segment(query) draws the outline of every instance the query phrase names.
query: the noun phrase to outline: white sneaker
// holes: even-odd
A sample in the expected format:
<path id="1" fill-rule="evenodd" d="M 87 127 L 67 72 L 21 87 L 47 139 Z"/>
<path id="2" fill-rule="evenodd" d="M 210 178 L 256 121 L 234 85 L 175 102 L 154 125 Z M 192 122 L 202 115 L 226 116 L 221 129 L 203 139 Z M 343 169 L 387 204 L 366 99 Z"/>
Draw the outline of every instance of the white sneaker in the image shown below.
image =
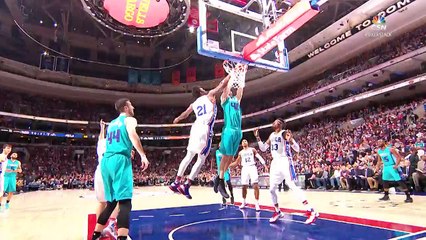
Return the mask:
<path id="1" fill-rule="evenodd" d="M 315 222 L 318 218 L 319 217 L 319 213 L 318 213 L 314 211 L 310 212 L 310 213 L 306 221 L 305 220 L 305 224 L 311 224 Z"/>
<path id="2" fill-rule="evenodd" d="M 261 210 L 259 205 L 258 202 L 255 206 L 256 211 L 259 212 Z"/>
<path id="3" fill-rule="evenodd" d="M 273 216 L 269 219 L 270 224 L 271 223 L 274 223 L 278 221 L 278 219 L 285 217 L 283 216 L 285 215 L 281 212 L 277 213 L 279 212 L 274 212 Z"/>
<path id="4" fill-rule="evenodd" d="M 110 220 L 110 221 L 107 227 L 103 230 L 101 234 L 102 236 L 106 236 L 111 238 L 116 239 L 118 238 L 118 234 L 115 228 L 116 222 L 117 221 Z"/>
<path id="5" fill-rule="evenodd" d="M 247 208 L 246 207 L 246 203 L 242 203 L 239 207 L 241 209 Z"/>

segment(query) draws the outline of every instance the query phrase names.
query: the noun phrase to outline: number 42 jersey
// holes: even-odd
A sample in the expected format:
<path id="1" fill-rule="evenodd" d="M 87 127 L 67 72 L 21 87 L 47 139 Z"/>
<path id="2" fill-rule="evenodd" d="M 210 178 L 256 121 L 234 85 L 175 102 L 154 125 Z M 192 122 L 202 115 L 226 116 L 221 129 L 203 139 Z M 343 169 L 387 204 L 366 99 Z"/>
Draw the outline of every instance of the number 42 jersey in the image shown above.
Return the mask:
<path id="1" fill-rule="evenodd" d="M 104 157 L 109 157 L 118 154 L 124 155 L 130 158 L 131 154 L 132 146 L 125 124 L 126 115 L 122 114 L 111 122 L 108 127 L 107 131 L 106 144 L 106 149 Z"/>

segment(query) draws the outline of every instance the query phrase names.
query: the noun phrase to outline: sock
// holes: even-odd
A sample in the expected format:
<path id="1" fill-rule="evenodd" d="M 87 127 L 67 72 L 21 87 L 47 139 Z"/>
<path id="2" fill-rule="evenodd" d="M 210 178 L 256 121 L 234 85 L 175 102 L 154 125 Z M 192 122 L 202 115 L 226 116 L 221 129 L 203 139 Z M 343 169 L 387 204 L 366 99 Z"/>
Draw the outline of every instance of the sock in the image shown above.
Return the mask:
<path id="1" fill-rule="evenodd" d="M 191 186 L 191 182 L 193 182 L 189 179 L 188 178 L 185 182 L 186 185 Z"/>
<path id="2" fill-rule="evenodd" d="M 10 201 L 11 200 L 7 200 L 6 203 L 9 203 Z"/>
<path id="3" fill-rule="evenodd" d="M 127 240 L 127 236 L 118 236 L 117 240 Z"/>
<path id="4" fill-rule="evenodd" d="M 177 184 L 179 184 L 181 180 L 181 177 L 179 176 L 177 176 L 174 183 Z"/>
<path id="5" fill-rule="evenodd" d="M 308 211 L 313 212 L 314 210 L 309 204 L 307 200 L 306 200 L 302 202 L 304 203 L 303 204 L 307 210 Z"/>
<path id="6" fill-rule="evenodd" d="M 246 199 L 244 197 L 243 202 L 243 204 L 246 204 Z"/>
<path id="7" fill-rule="evenodd" d="M 389 194 L 389 190 L 385 190 L 384 192 L 385 196 L 388 196 Z"/>
<path id="8" fill-rule="evenodd" d="M 259 201 L 260 200 L 256 199 L 256 204 L 259 205 Z"/>
<path id="9" fill-rule="evenodd" d="M 280 213 L 280 210 L 278 206 L 275 206 L 275 211 L 278 213 Z"/>
<path id="10" fill-rule="evenodd" d="M 101 236 L 101 232 L 97 232 L 95 231 L 92 236 L 92 240 L 96 240 L 100 238 Z"/>
<path id="11" fill-rule="evenodd" d="M 406 192 L 405 190 L 406 197 L 409 198 L 410 196 L 410 194 L 408 190 Z"/>

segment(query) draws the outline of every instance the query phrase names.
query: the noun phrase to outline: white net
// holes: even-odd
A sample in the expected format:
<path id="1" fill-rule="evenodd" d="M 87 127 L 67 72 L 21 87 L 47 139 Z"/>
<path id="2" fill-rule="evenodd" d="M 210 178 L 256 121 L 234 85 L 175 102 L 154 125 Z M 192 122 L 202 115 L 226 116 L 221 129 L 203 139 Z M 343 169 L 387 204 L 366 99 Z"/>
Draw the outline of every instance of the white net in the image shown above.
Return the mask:
<path id="1" fill-rule="evenodd" d="M 228 87 L 233 88 L 244 88 L 245 86 L 245 77 L 247 70 L 247 65 L 230 61 L 224 61 L 223 64 L 224 69 L 230 76 L 230 81 L 229 79 Z"/>

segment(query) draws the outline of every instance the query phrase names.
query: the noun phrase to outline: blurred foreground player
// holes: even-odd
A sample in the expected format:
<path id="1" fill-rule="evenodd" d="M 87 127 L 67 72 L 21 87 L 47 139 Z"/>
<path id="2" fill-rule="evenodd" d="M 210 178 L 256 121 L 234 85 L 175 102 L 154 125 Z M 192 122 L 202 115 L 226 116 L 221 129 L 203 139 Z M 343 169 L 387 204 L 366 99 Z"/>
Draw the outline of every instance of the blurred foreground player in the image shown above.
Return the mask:
<path id="1" fill-rule="evenodd" d="M 272 200 L 275 207 L 275 212 L 269 221 L 274 224 L 280 218 L 284 217 L 284 214 L 280 210 L 278 202 L 277 189 L 278 185 L 285 180 L 286 183 L 296 196 L 303 204 L 307 210 L 306 215 L 308 217 L 304 224 L 310 224 L 316 221 L 319 215 L 309 204 L 304 193 L 295 183 L 296 179 L 296 175 L 293 164 L 293 155 L 291 149 L 292 149 L 296 152 L 300 152 L 300 148 L 297 142 L 295 141 L 291 132 L 287 130 L 283 130 L 284 120 L 278 119 L 273 122 L 272 126 L 274 130 L 270 135 L 268 139 L 265 143 L 262 142 L 257 129 L 253 132 L 258 142 L 259 149 L 264 152 L 270 147 L 271 154 L 273 158 L 270 168 L 270 188 L 269 188 Z"/>
<path id="2" fill-rule="evenodd" d="M 14 193 L 16 192 L 17 174 L 22 172 L 21 163 L 17 158 L 18 158 L 18 154 L 16 153 L 12 153 L 11 155 L 11 159 L 7 159 L 6 169 L 4 175 L 4 192 L 8 193 L 7 199 L 5 207 L 8 210 L 10 206 L 10 202 L 12 198 Z M 2 200 L 0 196 L 0 204 Z"/>
<path id="3" fill-rule="evenodd" d="M 115 109 L 121 114 L 109 124 L 107 132 L 106 150 L 101 163 L 101 170 L 105 193 L 105 199 L 107 203 L 105 208 L 99 216 L 97 222 L 92 238 L 92 240 L 97 240 L 101 238 L 101 233 L 118 203 L 119 211 L 117 218 L 118 236 L 117 240 L 126 240 L 128 235 L 129 229 L 130 214 L 132 206 L 131 200 L 133 193 L 133 178 L 131 158 L 132 144 L 140 155 L 142 162 L 142 171 L 146 170 L 149 164 L 145 154 L 139 137 L 136 131 L 137 121 L 134 117 L 134 108 L 129 99 L 123 98 L 116 101 Z"/>
<path id="4" fill-rule="evenodd" d="M 4 193 L 4 177 L 6 170 L 8 160 L 7 158 L 10 153 L 12 149 L 12 145 L 8 144 L 4 144 L 3 147 L 2 153 L 0 155 L 0 212 L 3 211 L 2 206 L 2 200 Z"/>
<path id="5" fill-rule="evenodd" d="M 173 121 L 174 125 L 185 119 L 194 111 L 196 119 L 190 130 L 190 136 L 187 149 L 187 154 L 181 162 L 175 180 L 169 187 L 173 192 L 185 195 L 188 199 L 192 199 L 189 189 L 193 181 L 198 174 L 210 151 L 212 138 L 214 136 L 213 129 L 217 112 L 216 99 L 215 95 L 227 85 L 229 80 L 229 75 L 221 81 L 217 87 L 208 92 L 199 86 L 193 87 L 192 94 L 196 99 L 184 112 Z M 190 173 L 185 183 L 181 186 L 181 181 L 184 175 L 186 169 L 195 155 L 198 155 L 196 163 L 194 164 Z"/>

